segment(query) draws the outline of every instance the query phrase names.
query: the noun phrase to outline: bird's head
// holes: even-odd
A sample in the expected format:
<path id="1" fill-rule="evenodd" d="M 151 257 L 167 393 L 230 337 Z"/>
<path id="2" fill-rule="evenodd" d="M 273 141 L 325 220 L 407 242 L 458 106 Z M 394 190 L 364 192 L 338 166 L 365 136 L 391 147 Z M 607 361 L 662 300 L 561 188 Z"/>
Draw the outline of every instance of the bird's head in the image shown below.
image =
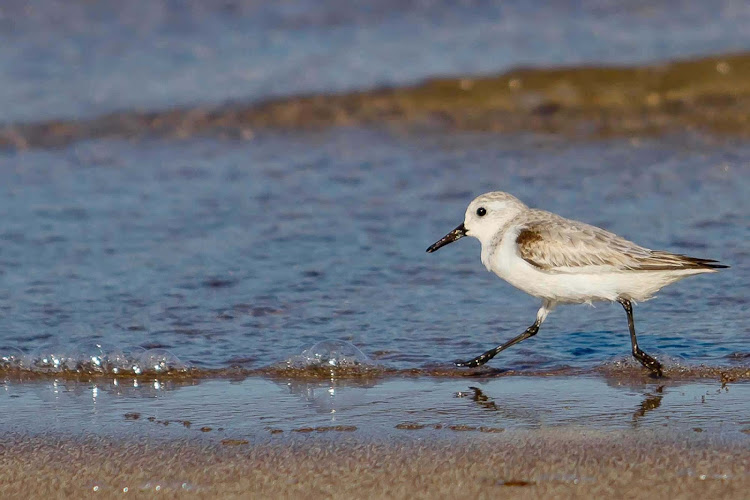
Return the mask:
<path id="1" fill-rule="evenodd" d="M 527 207 L 519 200 L 513 196 L 504 192 L 497 191 L 483 194 L 474 199 L 469 205 L 465 214 L 464 222 L 428 248 L 426 252 L 431 253 L 436 251 L 440 248 L 465 236 L 471 236 L 479 239 L 483 246 L 490 243 L 495 235 L 512 219 Z"/>

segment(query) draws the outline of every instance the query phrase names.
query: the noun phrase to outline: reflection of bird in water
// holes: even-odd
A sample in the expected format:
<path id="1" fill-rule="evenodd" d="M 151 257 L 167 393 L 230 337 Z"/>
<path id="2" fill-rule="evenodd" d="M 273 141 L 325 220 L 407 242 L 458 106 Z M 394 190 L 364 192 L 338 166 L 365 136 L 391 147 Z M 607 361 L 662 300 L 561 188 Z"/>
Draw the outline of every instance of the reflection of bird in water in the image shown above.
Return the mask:
<path id="1" fill-rule="evenodd" d="M 632 419 L 635 425 L 641 417 L 645 416 L 647 412 L 651 411 L 660 407 L 663 396 L 663 392 L 664 386 L 660 386 L 654 390 L 656 394 L 646 394 L 647 397 L 642 401 L 634 413 Z"/>
<path id="2" fill-rule="evenodd" d="M 540 326 L 558 303 L 591 303 L 595 301 L 618 301 L 627 314 L 633 356 L 655 376 L 662 376 L 662 366 L 658 361 L 640 349 L 637 342 L 633 317 L 632 302 L 648 300 L 663 287 L 692 275 L 712 272 L 727 267 L 712 260 L 647 249 L 600 228 L 529 207 L 513 196 L 503 192 L 490 192 L 473 199 L 466 211 L 464 222 L 428 248 L 430 253 L 465 236 L 471 236 L 481 240 L 481 261 L 487 269 L 517 288 L 543 300 L 535 322 L 520 335 L 468 361 L 456 361 L 457 366 L 476 367 L 484 364 L 507 348 L 537 334 Z"/>
<path id="3" fill-rule="evenodd" d="M 498 403 L 492 398 L 488 396 L 478 387 L 470 386 L 471 392 L 460 392 L 455 396 L 468 398 L 481 408 L 502 414 L 506 419 L 516 419 L 526 421 L 538 421 L 540 416 L 538 411 L 530 410 L 520 410 L 515 406 L 511 406 L 505 407 Z M 646 393 L 645 398 L 638 406 L 632 416 L 633 425 L 637 425 L 640 418 L 644 417 L 647 413 L 660 407 L 664 394 L 663 395 L 664 386 L 659 386 L 651 393 Z M 611 419 L 617 413 L 613 413 L 607 420 Z"/>
<path id="4" fill-rule="evenodd" d="M 516 405 L 506 406 L 496 403 L 494 399 L 488 396 L 478 387 L 472 386 L 468 388 L 473 392 L 469 393 L 458 393 L 457 397 L 468 397 L 480 407 L 493 412 L 498 412 L 504 419 L 511 420 L 518 420 L 528 424 L 534 424 L 539 423 L 541 419 L 539 413 L 531 409 L 525 409 L 521 408 Z"/>
<path id="5" fill-rule="evenodd" d="M 482 390 L 476 387 L 470 387 L 474 392 L 472 399 L 474 401 L 481 406 L 485 408 L 494 410 L 498 410 L 496 403 L 484 394 Z"/>

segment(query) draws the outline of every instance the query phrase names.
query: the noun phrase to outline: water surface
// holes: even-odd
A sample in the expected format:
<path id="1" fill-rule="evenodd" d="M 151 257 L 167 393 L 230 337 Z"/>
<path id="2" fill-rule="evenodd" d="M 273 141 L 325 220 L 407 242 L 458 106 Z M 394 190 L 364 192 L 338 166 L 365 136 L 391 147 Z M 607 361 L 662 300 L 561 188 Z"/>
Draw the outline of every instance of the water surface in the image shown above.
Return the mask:
<path id="1" fill-rule="evenodd" d="M 582 376 L 572 381 L 566 377 L 522 377 L 466 380 L 425 378 L 407 379 L 396 377 L 381 381 L 263 379 L 258 377 L 232 381 L 214 380 L 185 384 L 128 381 L 88 383 L 60 380 L 21 384 L 7 381 L 0 385 L 1 397 L 13 411 L 4 412 L 0 420 L 4 432 L 32 435 L 59 435 L 70 437 L 119 436 L 158 439 L 250 440 L 255 444 L 297 438 L 411 439 L 489 438 L 507 432 L 547 430 L 575 432 L 584 430 L 615 434 L 619 431 L 652 432 L 675 436 L 704 432 L 726 440 L 749 441 L 750 426 L 747 407 L 750 384 L 723 386 L 716 382 L 668 384 L 653 382 L 624 384 L 618 380 Z M 46 417 L 29 422 L 28 415 L 38 412 Z"/>
<path id="2" fill-rule="evenodd" d="M 429 256 L 424 248 L 461 222 L 465 206 L 476 194 L 495 189 L 510 191 L 529 204 L 605 227 L 648 247 L 721 260 L 733 268 L 716 274 L 694 277 L 663 290 L 657 299 L 639 305 L 635 312 L 641 347 L 670 365 L 746 366 L 749 358 L 747 283 L 750 148 L 745 144 L 687 136 L 653 140 L 574 143 L 542 136 L 448 135 L 395 136 L 374 130 L 349 129 L 302 135 L 262 135 L 247 143 L 192 140 L 180 142 L 88 142 L 61 150 L 6 153 L 0 157 L 0 345 L 37 357 L 46 353 L 86 353 L 94 340 L 109 349 L 127 346 L 166 349 L 195 368 L 261 368 L 290 358 L 318 341 L 340 339 L 352 343 L 373 361 L 394 369 L 450 368 L 452 360 L 476 355 L 519 332 L 533 322 L 538 303 L 486 271 L 479 261 L 479 243 L 468 238 Z M 619 306 L 605 306 L 562 306 L 549 317 L 538 336 L 503 353 L 491 363 L 495 368 L 521 370 L 586 369 L 629 358 L 626 317 Z"/>

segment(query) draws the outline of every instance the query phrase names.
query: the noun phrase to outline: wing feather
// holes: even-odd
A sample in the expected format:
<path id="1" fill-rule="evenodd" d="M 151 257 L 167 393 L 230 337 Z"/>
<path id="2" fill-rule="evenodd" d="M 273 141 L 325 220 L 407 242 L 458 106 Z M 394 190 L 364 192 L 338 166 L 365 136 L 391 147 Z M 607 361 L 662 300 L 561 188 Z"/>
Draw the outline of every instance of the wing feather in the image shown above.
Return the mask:
<path id="1" fill-rule="evenodd" d="M 654 251 L 638 245 L 603 229 L 580 222 L 564 218 L 548 212 L 533 210 L 524 215 L 525 222 L 521 227 L 516 240 L 518 251 L 521 257 L 531 264 L 543 270 L 561 272 L 575 272 L 585 267 L 604 267 L 615 270 L 638 270 L 645 271 L 722 268 L 715 260 L 695 258 L 663 251 Z"/>

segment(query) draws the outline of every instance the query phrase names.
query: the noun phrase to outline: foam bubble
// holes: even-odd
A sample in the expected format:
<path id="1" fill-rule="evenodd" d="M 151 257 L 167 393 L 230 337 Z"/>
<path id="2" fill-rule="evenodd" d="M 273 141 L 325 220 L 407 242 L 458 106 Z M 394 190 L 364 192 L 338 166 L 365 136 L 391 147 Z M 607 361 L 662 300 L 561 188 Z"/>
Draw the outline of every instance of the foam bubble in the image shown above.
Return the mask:
<path id="1" fill-rule="evenodd" d="M 182 372 L 187 370 L 187 366 L 176 356 L 166 349 L 156 348 L 148 350 L 141 355 L 140 360 L 141 367 L 144 373 L 149 373 L 162 374 L 167 373 Z"/>
<path id="2" fill-rule="evenodd" d="M 304 350 L 300 355 L 293 357 L 287 361 L 287 365 L 292 368 L 350 368 L 373 365 L 372 363 L 362 351 L 352 344 L 343 340 L 323 340 Z"/>
<path id="3" fill-rule="evenodd" d="M 9 346 L 0 347 L 0 369 L 6 370 L 17 369 L 21 369 L 25 367 L 26 361 L 25 363 L 26 358 L 25 354 L 18 348 Z"/>
<path id="4" fill-rule="evenodd" d="M 146 349 L 139 346 L 128 346 L 122 347 L 106 345 L 97 341 L 86 340 L 67 348 L 59 344 L 43 346 L 26 355 L 16 347 L 0 347 L 0 370 L 20 369 L 40 373 L 58 374 L 75 373 L 92 375 L 101 374 L 124 375 L 166 375 L 189 371 L 189 367 L 170 351 L 163 349 Z"/>
<path id="5" fill-rule="evenodd" d="M 132 374 L 137 375 L 143 372 L 141 360 L 142 355 L 146 352 L 145 348 L 138 346 L 126 346 L 109 352 L 107 362 L 108 369 L 111 373 L 118 374 Z"/>
<path id="6" fill-rule="evenodd" d="M 60 344 L 42 346 L 34 351 L 28 356 L 28 364 L 33 371 L 52 373 L 75 370 L 76 362 Z"/>
<path id="7" fill-rule="evenodd" d="M 70 355 L 70 362 L 74 364 L 73 369 L 78 372 L 89 373 L 104 373 L 109 371 L 108 362 L 109 354 L 114 348 L 96 341 L 83 341 L 76 344 Z"/>

